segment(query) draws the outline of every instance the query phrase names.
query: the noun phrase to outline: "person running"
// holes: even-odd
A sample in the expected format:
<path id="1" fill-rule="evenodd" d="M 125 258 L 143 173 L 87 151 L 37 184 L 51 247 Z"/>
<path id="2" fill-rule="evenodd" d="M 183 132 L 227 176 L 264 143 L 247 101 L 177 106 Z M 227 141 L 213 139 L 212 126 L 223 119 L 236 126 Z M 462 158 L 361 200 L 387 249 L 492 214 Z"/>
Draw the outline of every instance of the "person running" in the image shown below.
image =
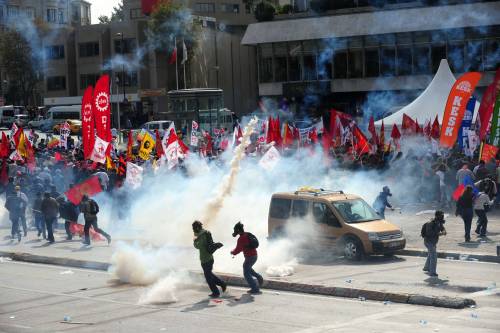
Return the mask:
<path id="1" fill-rule="evenodd" d="M 38 232 L 37 238 L 43 235 L 43 239 L 47 238 L 46 232 L 46 228 L 45 223 L 41 209 L 43 199 L 42 194 L 42 192 L 37 192 L 32 208 L 35 222 L 35 226 Z"/>
<path id="2" fill-rule="evenodd" d="M 474 213 L 473 209 L 474 201 L 474 197 L 473 190 L 472 186 L 468 185 L 465 189 L 463 193 L 459 198 L 457 202 L 455 216 L 460 215 L 464 223 L 465 235 L 465 242 L 470 242 L 470 234 L 473 217 Z"/>
<path id="3" fill-rule="evenodd" d="M 59 204 L 55 199 L 51 197 L 50 192 L 45 192 L 44 197 L 41 204 L 41 209 L 43 217 L 45 222 L 47 233 L 47 239 L 50 245 L 55 242 L 53 231 L 53 226 L 56 222 L 58 217 L 59 209 Z"/>
<path id="4" fill-rule="evenodd" d="M 253 267 L 257 261 L 258 256 L 257 253 L 258 242 L 254 235 L 244 231 L 244 225 L 239 221 L 234 227 L 232 236 L 235 237 L 239 235 L 236 248 L 230 253 L 235 256 L 241 252 L 243 252 L 245 259 L 243 265 L 243 273 L 246 280 L 250 288 L 247 292 L 251 294 L 260 294 L 260 288 L 263 284 L 264 280 L 262 276 L 253 270 Z M 255 282 L 254 277 L 257 279 L 258 284 Z"/>
<path id="5" fill-rule="evenodd" d="M 211 248 L 215 243 L 214 243 L 210 232 L 204 229 L 200 221 L 194 221 L 192 224 L 192 228 L 195 238 L 193 244 L 195 248 L 199 250 L 199 257 L 206 281 L 212 293 L 208 296 L 214 298 L 221 296 L 217 286 L 221 287 L 222 292 L 226 292 L 227 284 L 220 279 L 212 272 L 214 263 L 213 253 Z M 220 246 L 216 247 L 219 248 Z"/>
<path id="6" fill-rule="evenodd" d="M 382 190 L 377 197 L 374 202 L 372 206 L 379 216 L 385 219 L 385 208 L 387 207 L 391 209 L 391 210 L 395 210 L 392 206 L 388 201 L 388 197 L 392 195 L 388 186 L 384 186 Z"/>
<path id="7" fill-rule="evenodd" d="M 71 201 L 67 200 L 62 200 L 60 206 L 60 215 L 65 221 L 65 229 L 67 237 L 66 240 L 72 240 L 73 235 L 72 234 L 70 229 L 71 223 L 77 223 L 78 217 L 80 212 L 78 206 L 72 203 Z"/>
<path id="8" fill-rule="evenodd" d="M 108 234 L 98 227 L 97 220 L 97 215 L 99 211 L 99 206 L 94 200 L 89 198 L 88 195 L 84 195 L 80 204 L 80 210 L 84 215 L 85 224 L 84 227 L 84 232 L 85 238 L 83 244 L 90 246 L 90 234 L 89 236 L 91 226 L 93 227 L 94 231 L 102 235 L 107 239 L 108 245 L 111 243 L 111 238 L 109 234 Z"/>
<path id="9" fill-rule="evenodd" d="M 487 213 L 494 202 L 493 200 L 490 200 L 489 195 L 484 192 L 479 192 L 479 193 L 474 201 L 474 210 L 477 216 L 478 216 L 477 225 L 475 233 L 480 235 L 480 237 L 486 237 L 487 231 L 487 223 L 488 225 Z"/>
<path id="10" fill-rule="evenodd" d="M 421 235 L 424 239 L 424 244 L 428 251 L 427 258 L 423 270 L 432 277 L 439 277 L 436 271 L 437 265 L 437 251 L 436 247 L 440 236 L 446 235 L 446 231 L 444 227 L 445 220 L 444 219 L 444 212 L 437 210 L 433 219 L 422 226 Z"/>

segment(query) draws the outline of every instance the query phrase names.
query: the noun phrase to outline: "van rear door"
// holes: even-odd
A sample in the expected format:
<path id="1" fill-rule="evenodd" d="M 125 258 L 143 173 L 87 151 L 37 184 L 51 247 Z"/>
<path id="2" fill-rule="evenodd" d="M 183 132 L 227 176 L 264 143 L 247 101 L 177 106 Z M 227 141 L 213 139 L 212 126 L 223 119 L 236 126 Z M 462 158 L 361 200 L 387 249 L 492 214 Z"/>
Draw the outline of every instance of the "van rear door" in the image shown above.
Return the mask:
<path id="1" fill-rule="evenodd" d="M 282 198 L 278 197 L 272 197 L 269 211 L 268 222 L 268 236 L 277 236 L 284 231 L 285 225 L 290 216 L 290 212 L 292 203 L 291 199 Z"/>

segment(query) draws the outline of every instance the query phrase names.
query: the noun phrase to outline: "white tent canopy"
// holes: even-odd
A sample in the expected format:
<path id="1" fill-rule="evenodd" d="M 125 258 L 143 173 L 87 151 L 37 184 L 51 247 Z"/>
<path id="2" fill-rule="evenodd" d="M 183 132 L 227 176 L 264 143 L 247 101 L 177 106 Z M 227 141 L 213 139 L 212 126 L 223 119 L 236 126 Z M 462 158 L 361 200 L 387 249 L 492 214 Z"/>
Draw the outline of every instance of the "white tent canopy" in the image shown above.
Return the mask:
<path id="1" fill-rule="evenodd" d="M 427 120 L 433 121 L 437 114 L 440 124 L 442 121 L 444 112 L 448 96 L 452 87 L 456 80 L 456 79 L 451 71 L 446 59 L 442 59 L 437 72 L 427 88 L 413 102 L 391 115 L 383 119 L 384 126 L 396 124 L 401 125 L 403 117 L 403 113 L 415 120 L 416 118 L 422 126 Z M 375 124 L 380 127 L 382 120 L 379 120 Z"/>

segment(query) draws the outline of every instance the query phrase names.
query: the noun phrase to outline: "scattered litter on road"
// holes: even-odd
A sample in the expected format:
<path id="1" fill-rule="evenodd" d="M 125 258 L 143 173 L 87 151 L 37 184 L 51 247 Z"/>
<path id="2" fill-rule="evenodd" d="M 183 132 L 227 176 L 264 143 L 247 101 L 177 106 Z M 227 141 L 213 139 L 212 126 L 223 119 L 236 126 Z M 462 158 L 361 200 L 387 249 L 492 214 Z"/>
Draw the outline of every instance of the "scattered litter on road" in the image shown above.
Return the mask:
<path id="1" fill-rule="evenodd" d="M 212 301 L 213 303 L 217 303 L 218 304 L 223 303 L 223 300 L 217 299 L 213 299 Z"/>
<path id="2" fill-rule="evenodd" d="M 10 316 L 9 319 L 15 319 L 17 317 L 13 316 Z"/>
<path id="3" fill-rule="evenodd" d="M 460 254 L 459 259 L 459 260 L 466 261 L 469 257 L 469 255 L 465 254 Z"/>
<path id="4" fill-rule="evenodd" d="M 64 316 L 63 320 L 66 322 L 70 322 L 71 321 L 71 317 L 69 316 Z"/>
<path id="5" fill-rule="evenodd" d="M 418 322 L 422 325 L 427 325 L 428 322 L 425 320 L 421 320 Z"/>
<path id="6" fill-rule="evenodd" d="M 480 240 L 480 243 L 487 243 L 487 241 L 485 240 Z"/>
<path id="7" fill-rule="evenodd" d="M 357 298 L 361 301 L 366 301 L 366 298 L 361 296 Z"/>
<path id="8" fill-rule="evenodd" d="M 12 261 L 12 259 L 8 257 L 0 257 L 0 263 Z"/>
<path id="9" fill-rule="evenodd" d="M 74 274 L 74 272 L 70 270 L 65 270 L 67 271 L 61 271 L 60 274 L 63 275 L 70 274 Z"/>
<path id="10" fill-rule="evenodd" d="M 384 301 L 383 304 L 385 305 L 389 305 L 393 303 L 390 301 Z"/>
<path id="11" fill-rule="evenodd" d="M 476 305 L 471 305 L 470 308 L 476 308 Z"/>
<path id="12" fill-rule="evenodd" d="M 88 290 L 88 288 L 80 288 L 79 290 L 83 291 Z"/>
<path id="13" fill-rule="evenodd" d="M 471 313 L 471 317 L 477 319 L 478 318 L 478 314 L 476 313 Z"/>
<path id="14" fill-rule="evenodd" d="M 446 257 L 446 260 L 454 260 L 454 257 Z"/>
<path id="15" fill-rule="evenodd" d="M 280 295 L 280 293 L 278 292 L 274 292 L 274 295 Z"/>
<path id="16" fill-rule="evenodd" d="M 344 282 L 351 283 L 352 283 L 353 280 L 351 279 L 349 279 Z"/>

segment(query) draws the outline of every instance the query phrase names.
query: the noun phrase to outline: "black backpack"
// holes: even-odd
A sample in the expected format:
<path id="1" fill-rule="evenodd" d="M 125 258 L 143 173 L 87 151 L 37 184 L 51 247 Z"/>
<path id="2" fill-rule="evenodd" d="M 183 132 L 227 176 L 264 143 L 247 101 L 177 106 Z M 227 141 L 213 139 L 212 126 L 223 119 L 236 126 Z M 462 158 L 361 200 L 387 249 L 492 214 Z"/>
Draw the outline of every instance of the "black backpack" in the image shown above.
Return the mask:
<path id="1" fill-rule="evenodd" d="M 94 200 L 90 200 L 90 213 L 93 215 L 97 215 L 99 212 L 99 206 L 97 204 Z"/>
<path id="2" fill-rule="evenodd" d="M 249 239 L 249 243 L 247 247 L 250 249 L 257 249 L 259 246 L 259 242 L 255 235 L 254 235 L 251 233 L 247 233 L 248 239 Z"/>
<path id="3" fill-rule="evenodd" d="M 219 242 L 216 243 L 214 242 L 210 232 L 206 231 L 207 243 L 207 251 L 211 254 L 215 253 L 215 251 L 216 251 L 223 246 L 223 244 Z"/>
<path id="4" fill-rule="evenodd" d="M 424 238 L 426 237 L 427 223 L 429 222 L 427 222 L 423 224 L 421 230 L 421 237 Z"/>

